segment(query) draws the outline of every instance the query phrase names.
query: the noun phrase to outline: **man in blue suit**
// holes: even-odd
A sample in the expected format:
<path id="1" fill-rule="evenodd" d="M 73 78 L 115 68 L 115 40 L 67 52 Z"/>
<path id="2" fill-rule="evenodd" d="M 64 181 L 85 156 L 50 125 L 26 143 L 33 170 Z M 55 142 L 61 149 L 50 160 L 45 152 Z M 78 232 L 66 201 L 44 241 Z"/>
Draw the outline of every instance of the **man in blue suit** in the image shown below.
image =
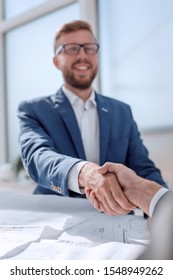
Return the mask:
<path id="1" fill-rule="evenodd" d="M 92 87 L 92 83 L 97 73 L 98 67 L 98 56 L 99 46 L 90 26 L 87 22 L 81 21 L 73 21 L 62 26 L 56 34 L 54 42 L 54 49 L 55 55 L 53 60 L 56 68 L 62 72 L 64 83 L 57 93 L 47 97 L 39 98 L 29 101 L 21 103 L 19 107 L 18 114 L 20 125 L 20 134 L 19 139 L 21 147 L 21 155 L 23 163 L 32 179 L 37 183 L 34 194 L 56 194 L 66 196 L 85 196 L 85 188 L 88 187 L 95 192 L 96 196 L 104 206 L 107 213 L 113 215 L 129 213 L 135 206 L 128 201 L 121 188 L 116 177 L 113 173 L 101 174 L 98 172 L 98 168 L 107 161 L 125 164 L 134 170 L 138 175 L 158 183 L 164 187 L 167 187 L 163 179 L 159 170 L 148 157 L 148 152 L 143 144 L 136 124 L 133 118 L 130 107 L 124 103 L 102 95 L 96 92 Z"/>

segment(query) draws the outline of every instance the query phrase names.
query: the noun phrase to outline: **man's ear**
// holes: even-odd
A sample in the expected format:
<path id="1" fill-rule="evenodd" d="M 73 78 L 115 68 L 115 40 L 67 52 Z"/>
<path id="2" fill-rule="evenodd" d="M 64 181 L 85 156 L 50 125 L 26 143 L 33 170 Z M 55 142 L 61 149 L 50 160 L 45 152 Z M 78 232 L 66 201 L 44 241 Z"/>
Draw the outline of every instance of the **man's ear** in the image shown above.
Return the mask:
<path id="1" fill-rule="evenodd" d="M 59 69 L 59 62 L 57 57 L 55 55 L 53 58 L 53 62 L 55 66 L 55 67 Z"/>

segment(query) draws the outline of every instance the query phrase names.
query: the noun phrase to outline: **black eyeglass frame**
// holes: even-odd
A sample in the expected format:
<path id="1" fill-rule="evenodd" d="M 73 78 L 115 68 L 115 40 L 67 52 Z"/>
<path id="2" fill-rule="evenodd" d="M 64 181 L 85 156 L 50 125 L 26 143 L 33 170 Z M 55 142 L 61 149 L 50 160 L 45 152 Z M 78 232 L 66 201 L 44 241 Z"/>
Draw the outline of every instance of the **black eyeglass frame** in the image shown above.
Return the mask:
<path id="1" fill-rule="evenodd" d="M 63 44 L 58 47 L 58 48 L 55 52 L 55 56 L 59 55 L 64 48 L 64 50 L 65 54 L 70 55 L 77 55 L 79 52 L 81 47 L 83 47 L 84 50 L 86 54 L 90 55 L 94 55 L 98 53 L 99 48 L 99 44 L 97 43 L 89 43 L 81 44 L 73 43 L 69 43 L 67 44 Z M 79 47 L 77 51 L 75 52 L 77 53 L 68 53 L 66 49 L 67 48 L 65 47 L 71 45 L 77 46 Z M 94 53 L 93 51 L 93 53 L 88 53 L 87 49 L 88 51 L 88 49 L 84 47 L 90 46 L 91 45 L 97 46 L 96 47 L 95 51 L 93 48 Z"/>

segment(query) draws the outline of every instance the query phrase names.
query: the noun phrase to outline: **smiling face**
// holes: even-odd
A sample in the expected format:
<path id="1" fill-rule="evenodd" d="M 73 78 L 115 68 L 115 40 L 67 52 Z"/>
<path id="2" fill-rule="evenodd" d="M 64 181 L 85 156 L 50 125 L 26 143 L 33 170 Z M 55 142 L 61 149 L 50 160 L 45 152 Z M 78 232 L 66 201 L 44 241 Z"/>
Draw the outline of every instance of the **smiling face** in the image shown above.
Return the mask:
<path id="1" fill-rule="evenodd" d="M 90 89 L 93 81 L 97 73 L 98 63 L 98 54 L 86 54 L 83 47 L 81 47 L 78 54 L 66 54 L 64 49 L 57 55 L 54 58 L 54 63 L 57 68 L 61 71 L 64 79 L 64 84 L 66 87 L 74 92 L 77 90 L 83 90 Z M 87 30 L 79 30 L 66 34 L 62 34 L 60 38 L 57 41 L 57 49 L 61 45 L 72 43 L 81 44 L 96 43 L 95 39 L 91 33 Z"/>

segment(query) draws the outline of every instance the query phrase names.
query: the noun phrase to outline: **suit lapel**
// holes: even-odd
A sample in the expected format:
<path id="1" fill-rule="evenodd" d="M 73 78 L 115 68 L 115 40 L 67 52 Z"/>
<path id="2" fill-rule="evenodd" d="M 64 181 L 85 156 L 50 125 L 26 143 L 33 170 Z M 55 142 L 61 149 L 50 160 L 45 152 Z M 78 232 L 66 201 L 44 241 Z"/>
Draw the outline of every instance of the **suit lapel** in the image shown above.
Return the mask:
<path id="1" fill-rule="evenodd" d="M 101 165 L 105 163 L 106 158 L 106 154 L 109 140 L 110 135 L 111 121 L 111 110 L 110 106 L 108 102 L 106 102 L 105 98 L 99 94 L 96 94 L 96 100 L 98 108 L 99 121 L 100 127 L 100 163 Z"/>
<path id="2" fill-rule="evenodd" d="M 68 130 L 75 147 L 77 153 L 79 158 L 86 160 L 86 158 L 82 141 L 80 132 L 74 112 L 71 106 L 71 105 L 61 89 L 60 89 L 56 95 L 54 96 L 53 101 L 54 102 L 56 111 L 60 114 Z M 100 163 L 101 165 L 105 163 L 108 144 L 110 135 L 111 123 L 111 111 L 110 104 L 106 101 L 104 97 L 99 94 L 96 94 L 96 99 L 98 111 L 100 130 Z M 58 111 L 57 109 L 58 106 Z"/>
<path id="3" fill-rule="evenodd" d="M 84 149 L 82 141 L 80 132 L 76 118 L 74 112 L 70 103 L 67 98 L 64 94 L 61 88 L 56 95 L 55 99 L 55 104 L 56 110 L 58 106 L 58 112 L 61 116 L 66 126 L 67 130 L 68 130 L 74 145 L 79 158 L 86 160 Z"/>

